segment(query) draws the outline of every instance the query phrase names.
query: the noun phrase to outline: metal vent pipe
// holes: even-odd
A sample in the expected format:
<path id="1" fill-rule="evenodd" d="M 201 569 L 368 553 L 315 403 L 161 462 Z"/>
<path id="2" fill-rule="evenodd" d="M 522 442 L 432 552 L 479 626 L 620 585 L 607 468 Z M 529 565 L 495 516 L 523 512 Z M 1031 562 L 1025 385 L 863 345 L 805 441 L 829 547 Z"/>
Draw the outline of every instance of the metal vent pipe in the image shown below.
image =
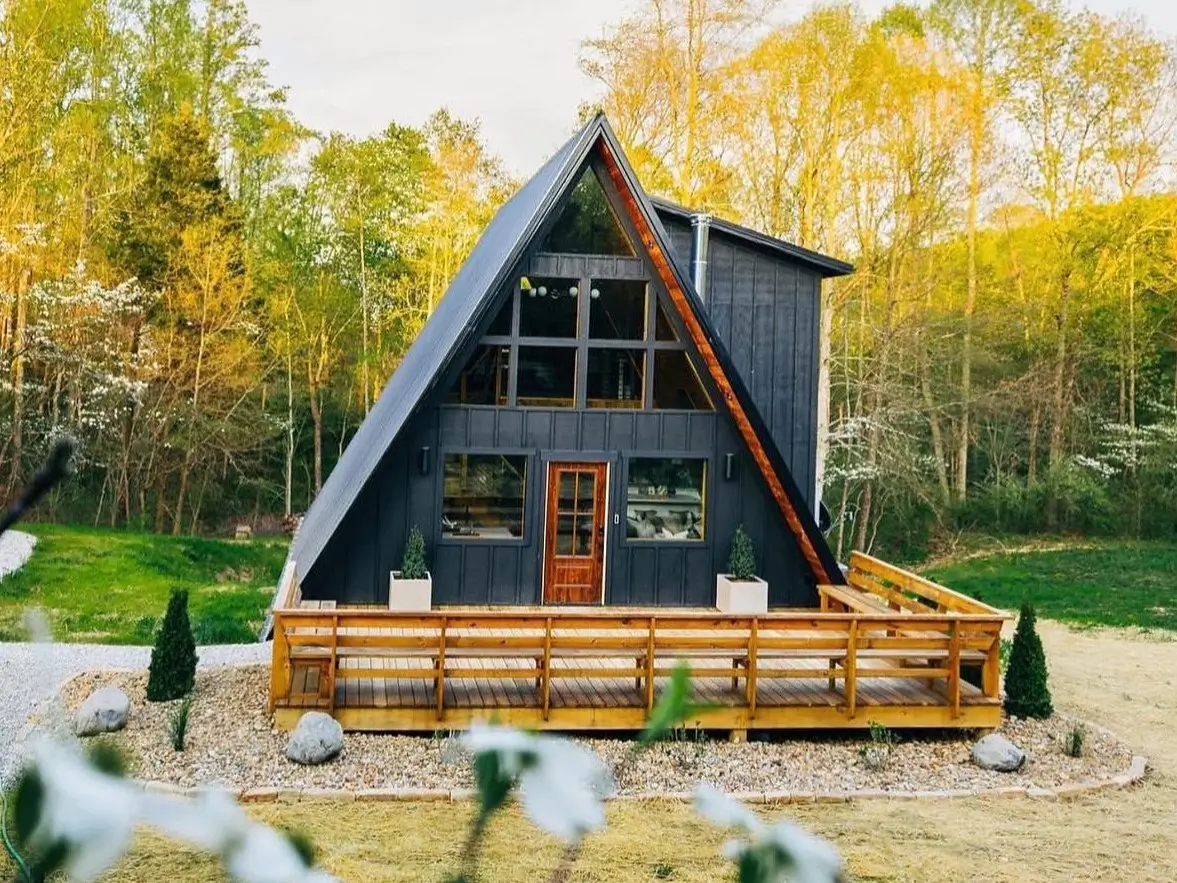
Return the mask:
<path id="1" fill-rule="evenodd" d="M 691 272 L 693 285 L 700 298 L 706 301 L 707 297 L 707 260 L 711 217 L 704 213 L 696 213 L 692 218 Z"/>

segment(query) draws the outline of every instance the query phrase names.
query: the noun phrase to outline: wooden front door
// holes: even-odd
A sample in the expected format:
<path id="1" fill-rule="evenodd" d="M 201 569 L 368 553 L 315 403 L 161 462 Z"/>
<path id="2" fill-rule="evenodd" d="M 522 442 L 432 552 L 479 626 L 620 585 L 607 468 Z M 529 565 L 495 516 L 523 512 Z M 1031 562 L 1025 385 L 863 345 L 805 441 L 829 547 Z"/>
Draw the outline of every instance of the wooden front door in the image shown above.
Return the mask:
<path id="1" fill-rule="evenodd" d="M 605 536 L 605 508 L 607 463 L 550 463 L 548 469 L 545 555 L 543 601 L 547 604 L 600 604 L 603 599 L 603 571 Z"/>

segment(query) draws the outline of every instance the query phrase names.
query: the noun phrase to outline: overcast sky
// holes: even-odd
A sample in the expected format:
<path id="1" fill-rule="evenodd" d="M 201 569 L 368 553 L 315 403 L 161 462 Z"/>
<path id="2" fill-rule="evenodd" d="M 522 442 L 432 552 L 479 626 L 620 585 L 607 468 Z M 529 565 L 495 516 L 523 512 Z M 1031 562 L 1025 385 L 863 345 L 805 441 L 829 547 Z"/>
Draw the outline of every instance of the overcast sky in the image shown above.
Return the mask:
<path id="1" fill-rule="evenodd" d="M 577 62 L 580 40 L 597 35 L 632 8 L 634 0 L 249 0 L 248 7 L 261 32 L 263 56 L 270 62 L 271 82 L 289 87 L 289 106 L 301 121 L 316 129 L 365 136 L 392 121 L 417 125 L 442 105 L 463 118 L 481 118 L 486 141 L 514 173 L 526 176 L 567 137 L 575 123 L 578 104 L 597 95 L 595 84 L 580 73 Z M 1146 16 L 1155 28 L 1177 37 L 1177 0 L 1089 0 L 1087 7 L 1107 14 L 1130 10 Z M 884 0 L 862 0 L 862 5 L 873 12 L 885 4 Z M 810 4 L 795 0 L 792 7 L 797 15 Z"/>

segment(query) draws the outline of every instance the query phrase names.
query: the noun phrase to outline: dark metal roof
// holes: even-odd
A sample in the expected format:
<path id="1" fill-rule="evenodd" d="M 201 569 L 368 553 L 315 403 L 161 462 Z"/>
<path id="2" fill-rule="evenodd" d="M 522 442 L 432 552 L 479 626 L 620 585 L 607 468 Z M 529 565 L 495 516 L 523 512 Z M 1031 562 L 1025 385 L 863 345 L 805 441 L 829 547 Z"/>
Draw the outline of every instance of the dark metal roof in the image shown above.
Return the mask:
<path id="1" fill-rule="evenodd" d="M 846 275 L 854 272 L 854 265 L 746 227 L 709 215 L 711 229 L 743 241 L 751 245 L 773 251 L 818 269 L 822 277 L 833 277 Z M 657 213 L 689 221 L 700 213 L 657 196 L 648 198 Z"/>
<path id="2" fill-rule="evenodd" d="M 385 454 L 420 403 L 424 401 L 452 358 L 467 348 L 497 292 L 535 233 L 600 138 L 605 140 L 667 255 L 669 238 L 602 113 L 597 115 L 554 154 L 516 195 L 497 212 L 352 439 L 303 519 L 287 558 L 295 562 L 299 578 L 308 574 Z M 721 361 L 721 365 L 763 445 L 832 581 L 841 582 L 839 569 L 750 396 L 682 268 L 670 261 Z M 268 620 L 262 635 L 269 632 Z"/>

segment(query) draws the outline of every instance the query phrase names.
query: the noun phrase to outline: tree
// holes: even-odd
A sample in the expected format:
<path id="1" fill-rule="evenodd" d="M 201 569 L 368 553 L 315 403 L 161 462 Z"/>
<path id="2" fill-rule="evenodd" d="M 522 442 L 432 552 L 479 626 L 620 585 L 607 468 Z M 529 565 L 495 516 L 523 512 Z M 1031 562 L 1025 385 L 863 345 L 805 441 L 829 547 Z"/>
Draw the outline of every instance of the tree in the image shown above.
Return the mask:
<path id="1" fill-rule="evenodd" d="M 1027 601 L 1022 604 L 1011 650 L 1009 665 L 1005 680 L 1005 710 L 1012 715 L 1025 718 L 1048 718 L 1054 713 L 1047 681 L 1047 665 L 1041 641 L 1036 631 L 1036 619 L 1033 605 Z"/>
<path id="2" fill-rule="evenodd" d="M 156 637 L 151 656 L 147 689 L 147 700 L 154 702 L 169 701 L 181 698 L 191 692 L 194 686 L 197 657 L 187 610 L 188 596 L 186 590 L 172 590 L 164 620 Z"/>

